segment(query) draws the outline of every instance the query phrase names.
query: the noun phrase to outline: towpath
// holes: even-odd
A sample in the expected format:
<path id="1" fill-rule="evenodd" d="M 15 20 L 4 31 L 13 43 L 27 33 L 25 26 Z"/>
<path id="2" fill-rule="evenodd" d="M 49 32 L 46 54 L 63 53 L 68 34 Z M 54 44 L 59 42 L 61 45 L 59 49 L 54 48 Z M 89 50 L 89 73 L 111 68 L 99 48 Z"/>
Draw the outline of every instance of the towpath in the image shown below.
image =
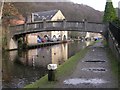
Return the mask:
<path id="1" fill-rule="evenodd" d="M 79 61 L 79 62 L 76 67 L 75 71 L 70 75 L 67 77 L 60 79 L 59 83 L 57 84 L 56 88 L 118 88 L 118 78 L 116 77 L 115 76 L 112 72 L 110 65 L 110 61 L 108 57 L 107 58 L 107 54 L 105 48 L 102 44 L 103 43 L 99 42 L 94 45 L 89 47 L 89 51 L 88 51 L 83 59 Z"/>

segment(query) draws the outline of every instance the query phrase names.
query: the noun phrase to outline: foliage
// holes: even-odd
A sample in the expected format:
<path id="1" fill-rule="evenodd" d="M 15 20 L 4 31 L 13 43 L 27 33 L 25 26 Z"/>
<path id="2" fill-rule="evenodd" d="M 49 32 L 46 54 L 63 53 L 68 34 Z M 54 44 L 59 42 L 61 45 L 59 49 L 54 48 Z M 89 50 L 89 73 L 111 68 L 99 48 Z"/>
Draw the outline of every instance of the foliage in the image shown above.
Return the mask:
<path id="1" fill-rule="evenodd" d="M 113 24 L 114 23 L 118 26 L 120 27 L 120 19 L 118 18 L 117 18 L 113 20 Z"/>
<path id="2" fill-rule="evenodd" d="M 116 12 L 113 6 L 112 2 L 106 2 L 106 4 L 103 18 L 103 22 L 112 22 L 115 18 L 116 20 L 117 14 L 116 16 Z"/>
<path id="3" fill-rule="evenodd" d="M 16 16 L 19 15 L 18 10 L 14 7 L 15 6 L 10 3 L 5 3 L 4 5 L 2 17 L 5 18 L 12 18 L 12 16 Z"/>
<path id="4" fill-rule="evenodd" d="M 22 15 L 21 15 L 16 7 L 11 3 L 5 2 L 4 4 L 2 16 L 2 22 L 5 26 L 6 25 L 10 24 L 10 20 L 15 19 L 19 19 L 17 20 L 21 19 L 22 20 L 23 19 Z"/>

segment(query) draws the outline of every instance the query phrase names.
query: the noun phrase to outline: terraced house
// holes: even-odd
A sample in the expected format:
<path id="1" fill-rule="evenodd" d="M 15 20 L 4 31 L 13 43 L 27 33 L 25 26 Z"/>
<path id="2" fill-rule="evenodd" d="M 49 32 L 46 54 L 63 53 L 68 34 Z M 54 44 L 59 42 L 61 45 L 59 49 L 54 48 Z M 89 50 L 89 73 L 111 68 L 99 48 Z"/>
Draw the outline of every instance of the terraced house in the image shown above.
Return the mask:
<path id="1" fill-rule="evenodd" d="M 47 21 L 60 21 L 65 20 L 65 16 L 63 14 L 60 10 L 49 10 L 51 11 L 36 12 L 32 13 L 28 18 L 27 22 L 32 22 Z M 42 32 L 35 34 L 31 34 L 27 35 L 28 40 L 27 38 L 28 43 L 38 43 L 37 38 L 38 40 L 38 35 L 41 39 L 42 38 L 49 40 L 48 39 L 51 41 L 66 40 L 68 38 L 68 34 L 67 31 L 63 31 L 59 30 L 61 31 L 54 31 L 46 32 Z"/>

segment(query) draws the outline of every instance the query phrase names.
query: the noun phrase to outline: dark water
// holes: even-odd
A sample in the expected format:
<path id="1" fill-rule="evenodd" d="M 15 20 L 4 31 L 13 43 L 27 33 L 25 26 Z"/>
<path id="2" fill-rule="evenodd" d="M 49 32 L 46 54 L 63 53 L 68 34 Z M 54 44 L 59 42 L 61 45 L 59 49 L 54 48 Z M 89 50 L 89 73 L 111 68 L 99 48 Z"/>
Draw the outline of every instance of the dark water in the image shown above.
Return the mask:
<path id="1" fill-rule="evenodd" d="M 71 42 L 63 44 L 56 45 L 52 46 L 45 47 L 34 49 L 33 49 L 26 51 L 15 51 L 5 52 L 7 53 L 3 54 L 2 61 L 2 67 L 3 71 L 2 76 L 2 83 L 3 88 L 21 88 L 28 84 L 29 84 L 36 81 L 38 79 L 42 77 L 47 74 L 47 65 L 53 63 L 53 64 L 57 64 L 59 65 L 65 62 L 66 60 L 77 52 L 86 47 L 89 43 L 90 42 L 86 42 L 76 41 L 75 42 Z"/>

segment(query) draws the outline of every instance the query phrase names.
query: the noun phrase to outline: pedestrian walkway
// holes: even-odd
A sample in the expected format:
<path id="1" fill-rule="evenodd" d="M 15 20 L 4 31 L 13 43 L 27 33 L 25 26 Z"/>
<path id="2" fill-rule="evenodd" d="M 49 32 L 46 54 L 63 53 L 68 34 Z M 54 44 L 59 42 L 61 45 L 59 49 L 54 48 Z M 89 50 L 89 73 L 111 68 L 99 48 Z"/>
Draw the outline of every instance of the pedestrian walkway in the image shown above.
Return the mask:
<path id="1" fill-rule="evenodd" d="M 70 76 L 66 77 L 65 78 L 60 80 L 56 87 L 57 88 L 118 88 L 118 81 L 117 77 L 114 76 L 111 70 L 109 59 L 107 57 L 105 47 L 101 44 L 103 43 L 99 42 L 94 45 L 89 47 L 90 48 L 89 50 L 83 59 L 79 61 L 75 70 Z"/>

